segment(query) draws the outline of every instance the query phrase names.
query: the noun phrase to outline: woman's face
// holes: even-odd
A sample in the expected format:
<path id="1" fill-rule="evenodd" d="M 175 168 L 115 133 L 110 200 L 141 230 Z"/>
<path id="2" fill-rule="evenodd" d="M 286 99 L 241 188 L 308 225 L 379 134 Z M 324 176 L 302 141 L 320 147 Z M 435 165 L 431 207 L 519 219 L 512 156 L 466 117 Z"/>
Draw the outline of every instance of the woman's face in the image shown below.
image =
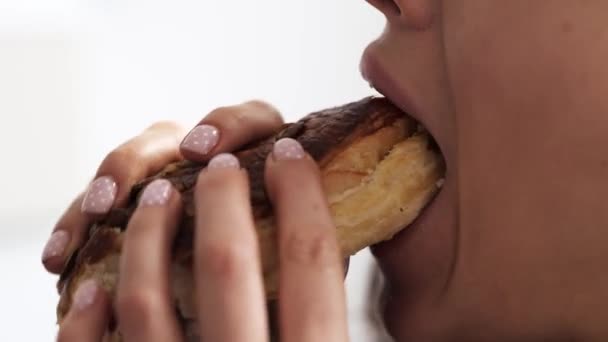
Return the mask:
<path id="1" fill-rule="evenodd" d="M 444 152 L 448 167 L 444 189 L 416 223 L 389 242 L 374 248 L 387 279 L 385 316 L 388 328 L 397 337 L 425 340 L 520 339 L 580 336 L 582 331 L 602 331 L 602 322 L 597 322 L 608 299 L 608 275 L 605 269 L 608 216 L 606 208 L 608 157 L 603 148 L 608 145 L 608 68 L 604 67 L 608 57 L 608 2 L 559 0 L 547 1 L 511 0 L 367 0 L 388 17 L 384 34 L 364 51 L 361 73 L 380 91 L 425 125 Z"/>

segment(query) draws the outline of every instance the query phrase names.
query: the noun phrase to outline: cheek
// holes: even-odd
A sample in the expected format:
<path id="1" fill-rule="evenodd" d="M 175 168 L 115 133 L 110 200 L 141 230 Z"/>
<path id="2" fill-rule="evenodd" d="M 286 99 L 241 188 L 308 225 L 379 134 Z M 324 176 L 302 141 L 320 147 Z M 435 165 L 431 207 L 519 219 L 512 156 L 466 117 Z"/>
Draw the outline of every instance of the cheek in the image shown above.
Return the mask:
<path id="1" fill-rule="evenodd" d="M 558 0 L 548 2 L 465 0 L 457 2 L 445 0 L 444 31 L 448 71 L 457 118 L 458 142 L 460 245 L 456 276 L 460 298 L 467 298 L 481 309 L 490 307 L 489 303 L 498 303 L 510 316 L 488 318 L 496 329 L 516 324 L 522 329 L 543 326 L 537 320 L 552 318 L 551 310 L 579 285 L 571 274 L 573 267 L 566 268 L 576 256 L 593 264 L 592 253 L 572 246 L 593 246 L 594 227 L 591 223 L 599 211 L 590 214 L 588 210 L 598 205 L 588 197 L 598 193 L 596 181 L 594 192 L 583 189 L 595 172 L 588 166 L 597 163 L 597 146 L 605 146 L 605 114 L 608 110 L 604 94 L 608 88 L 605 61 L 608 57 L 607 32 L 601 12 L 588 6 L 574 6 L 581 3 Z M 561 287 L 548 287 L 535 293 L 536 284 L 559 283 Z M 572 235 L 572 227 L 577 227 L 577 234 Z M 589 272 L 587 278 L 597 273 Z"/>
<path id="2" fill-rule="evenodd" d="M 542 114 L 548 112 L 562 112 L 571 108 L 578 110 L 589 106 L 583 101 L 590 94 L 606 87 L 593 87 L 593 82 L 605 77 L 605 57 L 599 57 L 606 53 L 606 27 L 593 24 L 591 19 L 594 15 L 590 9 L 585 10 L 569 1 L 558 0 L 546 2 L 466 0 L 457 2 L 445 1 L 444 38 L 447 69 L 451 90 L 460 119 L 469 120 L 459 127 L 465 132 L 470 125 L 482 124 L 485 131 L 491 130 L 522 129 L 520 121 L 514 126 L 502 127 L 509 120 L 493 120 L 501 115 L 527 119 L 527 124 L 542 128 L 546 123 Z"/>
<path id="3" fill-rule="evenodd" d="M 545 2 L 469 0 L 460 2 L 446 1 L 444 12 L 446 60 L 455 110 L 459 149 L 458 162 L 462 224 L 467 225 L 474 219 L 494 226 L 507 207 L 516 210 L 522 205 L 521 193 L 542 203 L 558 203 L 541 195 L 548 194 L 558 195 L 555 179 L 584 179 L 580 165 L 594 164 L 594 149 L 581 149 L 580 146 L 598 146 L 598 137 L 605 136 L 603 121 L 608 110 L 605 94 L 608 84 L 605 61 L 608 57 L 608 46 L 605 42 L 608 30 L 591 7 L 577 6 L 572 2 L 560 0 Z M 532 214 L 525 208 L 521 208 L 523 214 Z M 498 206 L 497 199 L 505 202 Z"/>
<path id="4" fill-rule="evenodd" d="M 538 44 L 546 44 L 538 32 L 530 29 L 537 23 L 531 18 L 521 17 L 514 21 L 517 11 L 508 2 L 484 1 L 471 1 L 463 1 L 462 6 L 456 6 L 454 2 L 447 2 L 444 22 L 446 61 L 455 104 L 459 110 L 460 119 L 465 119 L 467 115 L 472 115 L 484 110 L 493 110 L 503 108 L 516 100 L 523 100 L 539 82 L 543 74 L 547 74 L 544 69 L 550 68 L 551 64 L 539 60 L 538 49 L 546 49 Z"/>
<path id="5" fill-rule="evenodd" d="M 592 21 L 593 13 L 578 12 L 564 1 L 536 2 L 468 0 L 460 2 L 445 1 L 444 29 L 447 67 L 456 115 L 459 148 L 458 165 L 462 207 L 462 224 L 468 224 L 470 220 L 487 220 L 489 225 L 503 214 L 501 208 L 515 208 L 513 201 L 525 193 L 530 194 L 545 187 L 553 193 L 556 186 L 549 184 L 553 178 L 571 179 L 576 171 L 567 166 L 592 163 L 591 151 L 579 151 L 575 147 L 588 145 L 590 137 L 601 136 L 603 126 L 592 121 L 593 115 L 574 115 L 573 113 L 601 113 L 608 109 L 602 93 L 607 89 L 605 63 L 608 47 L 598 47 L 597 35 L 605 35 L 606 28 L 593 27 Z M 573 17 L 584 17 L 589 19 L 572 27 Z M 500 199 L 506 202 L 498 207 L 495 194 L 501 194 Z M 571 128 L 586 127 L 586 131 Z M 518 169 L 513 165 L 526 165 Z"/>

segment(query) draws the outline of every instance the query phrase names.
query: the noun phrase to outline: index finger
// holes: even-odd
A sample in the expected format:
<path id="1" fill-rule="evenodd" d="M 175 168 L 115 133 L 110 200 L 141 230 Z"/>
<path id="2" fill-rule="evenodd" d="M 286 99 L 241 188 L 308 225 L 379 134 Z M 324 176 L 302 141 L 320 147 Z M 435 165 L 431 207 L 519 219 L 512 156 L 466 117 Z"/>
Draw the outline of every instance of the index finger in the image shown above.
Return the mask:
<path id="1" fill-rule="evenodd" d="M 283 125 L 283 120 L 277 109 L 267 103 L 259 101 L 250 101 L 238 105 L 218 108 L 209 113 L 184 139 L 181 145 L 181 151 L 185 158 L 195 161 L 202 161 L 210 159 L 214 155 L 225 152 L 231 152 L 242 146 L 275 133 Z"/>

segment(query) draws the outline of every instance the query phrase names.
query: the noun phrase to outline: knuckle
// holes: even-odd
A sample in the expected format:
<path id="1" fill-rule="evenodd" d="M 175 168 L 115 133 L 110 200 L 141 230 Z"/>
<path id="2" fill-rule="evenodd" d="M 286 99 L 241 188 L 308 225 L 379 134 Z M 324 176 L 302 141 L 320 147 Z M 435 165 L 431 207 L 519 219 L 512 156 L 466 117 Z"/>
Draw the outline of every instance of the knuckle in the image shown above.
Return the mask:
<path id="1" fill-rule="evenodd" d="M 180 124 L 174 121 L 168 120 L 162 120 L 154 123 L 145 129 L 145 132 L 149 132 L 168 131 L 182 130 L 184 128 Z"/>
<path id="2" fill-rule="evenodd" d="M 337 241 L 329 228 L 327 229 L 315 229 L 314 234 L 311 230 L 299 229 L 289 234 L 283 239 L 282 252 L 282 256 L 285 262 L 306 266 L 323 267 L 327 267 L 339 264 Z"/>
<path id="3" fill-rule="evenodd" d="M 231 281 L 243 276 L 248 271 L 252 270 L 251 264 L 254 259 L 253 249 L 249 245 L 242 243 L 236 243 L 233 241 L 216 241 L 212 242 L 207 242 L 202 245 L 198 254 L 198 271 L 217 280 L 224 281 Z"/>
<path id="4" fill-rule="evenodd" d="M 269 115 L 280 117 L 280 115 L 278 109 L 269 103 L 258 99 L 254 99 L 247 102 L 246 101 L 246 105 L 250 106 L 256 113 L 271 114 Z"/>
<path id="5" fill-rule="evenodd" d="M 130 168 L 125 168 L 125 166 L 130 165 L 137 163 L 140 158 L 139 153 L 132 147 L 127 143 L 120 146 L 108 154 L 104 159 L 100 167 L 100 170 L 127 170 Z"/>
<path id="6" fill-rule="evenodd" d="M 250 105 L 254 108 L 256 113 L 263 115 L 272 122 L 278 125 L 282 124 L 284 120 L 279 110 L 274 106 L 266 102 L 257 99 L 249 102 Z"/>
<path id="7" fill-rule="evenodd" d="M 138 289 L 129 290 L 125 292 L 119 292 L 116 299 L 116 308 L 119 319 L 121 323 L 130 324 L 136 319 L 138 325 L 148 326 L 152 321 L 155 313 L 161 312 L 164 301 L 160 292 L 150 289 L 136 288 Z"/>
<path id="8" fill-rule="evenodd" d="M 225 131 L 231 131 L 238 130 L 246 121 L 248 116 L 244 110 L 238 106 L 233 107 L 223 107 L 218 109 L 214 112 L 218 120 L 220 120 L 223 127 Z"/>
<path id="9" fill-rule="evenodd" d="M 254 107 L 265 110 L 274 110 L 275 108 L 269 103 L 265 101 L 258 99 L 253 99 L 248 101 L 244 104 Z"/>
<path id="10" fill-rule="evenodd" d="M 210 112 L 205 121 L 219 123 L 223 130 L 230 131 L 242 129 L 256 125 L 272 123 L 273 126 L 283 124 L 283 119 L 279 111 L 273 106 L 266 102 L 255 99 L 233 106 L 219 107 Z"/>

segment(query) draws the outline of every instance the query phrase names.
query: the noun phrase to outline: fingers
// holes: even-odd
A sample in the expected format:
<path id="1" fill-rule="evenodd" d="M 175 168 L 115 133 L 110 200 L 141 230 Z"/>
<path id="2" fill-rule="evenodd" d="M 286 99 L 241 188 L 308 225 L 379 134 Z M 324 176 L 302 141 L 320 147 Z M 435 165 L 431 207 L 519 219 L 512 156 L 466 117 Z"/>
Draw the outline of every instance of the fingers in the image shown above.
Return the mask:
<path id="1" fill-rule="evenodd" d="M 322 188 L 318 169 L 315 163 L 294 139 L 282 139 L 275 144 L 273 152 L 267 160 L 265 177 L 270 197 L 273 201 L 279 232 L 280 289 L 279 294 L 280 327 L 282 338 L 291 342 L 304 341 L 347 341 L 346 310 L 343 280 L 344 267 L 336 241 L 335 230 Z"/>
<path id="2" fill-rule="evenodd" d="M 84 230 L 89 223 L 89 218 L 80 212 L 81 203 L 84 196 L 82 193 L 70 205 L 59 220 L 44 248 L 42 255 L 42 263 L 49 272 L 58 273 L 62 270 L 67 259 L 80 244 L 83 238 Z"/>
<path id="3" fill-rule="evenodd" d="M 181 154 L 192 160 L 205 160 L 221 152 L 230 151 L 252 141 L 269 135 L 279 129 L 283 121 L 276 109 L 260 101 L 252 101 L 236 106 L 219 108 L 211 112 L 184 140 L 185 130 L 174 123 L 162 122 L 154 125 L 139 136 L 120 146 L 106 157 L 98 170 L 95 178 L 85 193 L 76 199 L 58 222 L 50 239 L 43 252 L 42 261 L 48 271 L 55 273 L 61 273 L 67 259 L 82 242 L 85 229 L 95 217 L 105 214 L 113 207 L 124 205 L 128 198 L 131 187 L 138 181 L 158 171 L 168 163 L 181 158 Z"/>
<path id="4" fill-rule="evenodd" d="M 176 233 L 181 212 L 181 202 L 178 192 L 172 189 L 171 184 L 166 180 L 156 180 L 146 187 L 140 198 L 140 202 L 127 227 L 121 260 L 121 277 L 118 285 L 116 306 L 119 324 L 125 340 L 130 342 L 145 341 L 162 341 L 173 342 L 182 340 L 181 332 L 175 315 L 174 306 L 170 296 L 169 269 L 172 242 Z"/>
<path id="5" fill-rule="evenodd" d="M 283 123 L 281 116 L 275 108 L 263 102 L 257 101 L 251 101 L 239 105 L 219 108 L 207 115 L 184 139 L 181 146 L 181 151 L 185 158 L 196 161 L 204 161 L 219 153 L 232 151 L 241 146 L 261 138 L 266 137 L 277 131 Z"/>
<path id="6" fill-rule="evenodd" d="M 110 299 L 104 289 L 100 287 L 96 281 L 91 279 L 83 282 L 77 290 L 74 296 L 74 301 L 70 310 L 62 322 L 59 331 L 57 338 L 57 342 L 101 342 L 107 327 L 110 313 Z"/>
<path id="7" fill-rule="evenodd" d="M 197 290 L 197 303 L 201 337 L 202 341 L 248 341 L 259 342 L 267 340 L 267 329 L 263 286 L 257 242 L 250 204 L 247 174 L 239 168 L 238 160 L 230 154 L 222 154 L 213 158 L 206 169 L 199 176 L 195 191 L 196 221 L 195 244 L 195 282 Z"/>
<path id="8" fill-rule="evenodd" d="M 142 179 L 160 170 L 169 163 L 180 159 L 179 144 L 185 133 L 185 129 L 175 123 L 167 122 L 161 122 L 152 126 L 140 135 L 120 146 L 108 155 L 104 160 L 98 170 L 95 178 L 84 197 L 82 204 L 82 212 L 93 215 L 107 213 L 111 207 L 124 205 L 127 200 L 133 185 Z"/>
<path id="9" fill-rule="evenodd" d="M 138 181 L 159 170 L 167 164 L 180 158 L 179 143 L 185 134 L 185 130 L 174 123 L 162 122 L 150 127 L 140 135 L 122 145 L 108 155 L 99 168 L 95 179 L 91 184 L 86 192 L 77 198 L 59 220 L 43 252 L 42 261 L 49 272 L 56 273 L 61 272 L 67 259 L 81 243 L 84 237 L 85 231 L 92 219 L 108 212 L 112 207 L 124 205 L 128 198 L 131 187 Z"/>

